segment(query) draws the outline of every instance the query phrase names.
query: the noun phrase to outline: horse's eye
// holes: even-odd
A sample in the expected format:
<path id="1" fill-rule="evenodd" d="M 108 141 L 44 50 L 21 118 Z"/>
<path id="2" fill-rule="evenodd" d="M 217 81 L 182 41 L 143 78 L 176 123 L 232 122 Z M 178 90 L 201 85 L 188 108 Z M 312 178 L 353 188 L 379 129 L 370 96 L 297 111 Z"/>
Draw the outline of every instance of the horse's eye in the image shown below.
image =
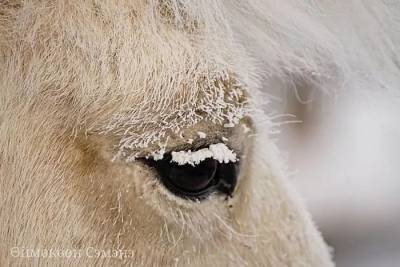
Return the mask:
<path id="1" fill-rule="evenodd" d="M 218 191 L 231 196 L 236 184 L 238 164 L 233 162 L 227 163 L 220 163 L 216 160 L 209 158 L 194 166 L 189 164 L 181 165 L 171 161 L 172 155 L 168 154 L 161 160 L 156 161 L 151 159 L 145 159 L 144 162 L 149 166 L 153 168 L 157 171 L 159 179 L 168 190 L 180 197 L 191 199 L 205 199 L 211 192 Z"/>

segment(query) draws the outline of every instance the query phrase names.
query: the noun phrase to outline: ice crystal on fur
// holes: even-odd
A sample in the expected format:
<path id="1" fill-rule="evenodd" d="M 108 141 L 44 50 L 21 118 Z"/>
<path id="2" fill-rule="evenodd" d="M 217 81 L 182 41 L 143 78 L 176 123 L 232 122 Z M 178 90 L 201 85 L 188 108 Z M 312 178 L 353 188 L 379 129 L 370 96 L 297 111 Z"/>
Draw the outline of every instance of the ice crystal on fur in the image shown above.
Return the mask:
<path id="1" fill-rule="evenodd" d="M 161 141 L 166 139 L 171 132 L 179 136 L 181 131 L 191 127 L 202 121 L 233 127 L 249 112 L 247 105 L 247 101 L 244 97 L 244 87 L 232 78 L 226 73 L 215 74 L 214 78 L 205 80 L 197 86 L 198 93 L 203 98 L 185 100 L 184 105 L 177 105 L 170 113 L 166 106 L 163 112 L 156 113 L 141 109 L 118 114 L 113 117 L 111 121 L 103 131 L 105 133 L 111 132 L 120 137 L 119 147 L 119 151 L 118 155 L 124 157 L 130 161 L 138 155 L 129 154 L 131 150 L 139 148 L 146 148 L 152 145 L 160 144 Z M 205 138 L 206 134 L 202 132 L 198 132 L 199 138 Z M 155 158 L 162 159 L 162 154 L 158 153 Z M 167 144 L 159 145 L 160 150 L 164 146 Z M 153 103 L 144 103 L 143 106 L 149 105 Z M 148 116 L 153 113 L 153 117 Z M 190 144 L 191 139 L 187 140 Z"/>
<path id="2" fill-rule="evenodd" d="M 216 160 L 221 163 L 237 162 L 236 153 L 229 149 L 226 145 L 222 143 L 217 144 L 212 144 L 207 148 L 201 149 L 197 151 L 192 152 L 191 150 L 187 151 L 180 151 L 171 153 L 172 157 L 172 162 L 178 163 L 178 165 L 182 165 L 189 164 L 193 166 L 197 165 L 203 161 L 208 158 L 212 158 Z"/>
<path id="3" fill-rule="evenodd" d="M 207 134 L 203 132 L 199 131 L 197 133 L 200 139 L 201 137 L 202 139 L 207 137 Z"/>
<path id="4" fill-rule="evenodd" d="M 134 249 L 134 259 L 97 258 L 40 259 L 41 265 L 70 266 L 210 266 L 332 266 L 329 253 L 302 204 L 286 181 L 284 168 L 272 139 L 273 117 L 251 112 L 256 137 L 246 143 L 241 172 L 242 178 L 229 208 L 224 198 L 212 197 L 201 204 L 173 197 L 159 182 L 154 171 L 141 171 L 139 164 L 111 164 L 103 160 L 112 145 L 117 144 L 117 155 L 132 161 L 136 156 L 161 158 L 167 137 L 178 139 L 180 131 L 197 131 L 196 124 L 201 123 L 212 130 L 206 133 L 211 136 L 215 124 L 233 127 L 247 111 L 242 96 L 244 92 L 255 102 L 251 106 L 264 108 L 274 97 L 259 97 L 261 89 L 282 91 L 306 86 L 316 90 L 340 90 L 399 91 L 400 77 L 399 0 L 368 0 L 326 1 L 294 0 L 147 0 L 125 1 L 38 1 L 0 0 L 0 237 L 0 262 L 17 266 L 38 264 L 39 259 L 29 263 L 25 259 L 2 253 L 16 244 L 35 244 L 38 248 L 51 244 L 74 244 L 77 240 L 81 248 L 96 245 L 105 249 L 110 247 Z M 209 156 L 221 161 L 233 159 L 233 152 L 220 145 L 201 152 L 182 152 L 180 161 L 188 164 Z M 196 144 L 196 136 L 181 136 L 180 141 Z M 239 142 L 235 136 L 223 133 L 232 143 Z M 98 140 L 97 133 L 106 134 Z"/>

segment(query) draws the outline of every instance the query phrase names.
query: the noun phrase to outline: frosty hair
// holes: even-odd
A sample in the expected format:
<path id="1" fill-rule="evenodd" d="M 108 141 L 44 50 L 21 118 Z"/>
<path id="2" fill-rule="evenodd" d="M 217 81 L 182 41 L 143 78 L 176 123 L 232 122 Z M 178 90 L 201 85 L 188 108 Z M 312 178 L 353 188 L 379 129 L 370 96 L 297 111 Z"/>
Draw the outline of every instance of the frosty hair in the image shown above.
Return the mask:
<path id="1" fill-rule="evenodd" d="M 0 69 L 4 77 L 26 83 L 16 88 L 29 92 L 16 92 L 10 81 L 3 81 L 8 94 L 31 96 L 38 94 L 50 96 L 57 101 L 68 101 L 74 110 L 74 117 L 66 121 L 75 128 L 83 127 L 89 131 L 111 132 L 120 136 L 122 148 L 143 147 L 166 136 L 167 131 L 179 132 L 183 125 L 190 127 L 203 119 L 216 123 L 235 123 L 248 112 L 234 104 L 244 89 L 248 92 L 255 106 L 268 102 L 268 97 L 257 97 L 261 92 L 268 91 L 271 81 L 278 80 L 282 86 L 295 88 L 301 82 L 325 91 L 367 89 L 367 91 L 386 90 L 396 94 L 400 78 L 399 48 L 400 4 L 396 1 L 333 1 L 287 0 L 283 1 L 269 0 L 174 0 L 120 1 L 117 6 L 100 1 L 58 1 L 43 1 L 39 5 L 0 3 L 0 29 L 1 65 L 14 67 Z M 35 60 L 26 63 L 26 54 Z M 230 100 L 225 97 L 226 91 L 231 91 Z M 200 111 L 201 116 L 192 110 Z"/>
<path id="2" fill-rule="evenodd" d="M 269 98 L 262 95 L 272 86 L 295 88 L 301 82 L 322 90 L 385 90 L 399 94 L 399 1 L 355 0 L 340 1 L 288 0 L 128 0 L 91 1 L 73 0 L 8 0 L 0 2 L 0 205 L 0 233 L 4 233 L 6 247 L 25 242 L 45 246 L 49 243 L 83 245 L 121 243 L 121 247 L 134 247 L 137 251 L 136 265 L 169 265 L 181 256 L 181 265 L 202 266 L 209 265 L 332 266 L 326 247 L 296 195 L 286 184 L 285 175 L 276 147 L 267 136 L 272 123 L 264 115 L 262 125 L 255 114 Z M 130 164 L 109 161 L 109 150 L 115 142 L 122 148 L 144 150 L 151 142 L 159 141 L 161 146 L 184 128 L 195 131 L 204 131 L 210 136 L 223 126 L 232 127 L 250 113 L 258 134 L 245 146 L 249 157 L 240 157 L 242 178 L 232 199 L 220 199 L 217 195 L 202 203 L 192 203 L 171 195 L 158 183 L 155 174 L 136 163 Z M 228 162 L 235 161 L 234 148 L 221 144 L 195 153 L 183 152 L 175 154 L 174 161 L 191 164 L 207 158 Z M 105 266 L 111 259 L 94 259 Z M 178 138 L 173 147 L 184 141 Z M 67 261 L 87 261 L 71 258 Z M 51 226 L 46 224 L 53 215 Z"/>

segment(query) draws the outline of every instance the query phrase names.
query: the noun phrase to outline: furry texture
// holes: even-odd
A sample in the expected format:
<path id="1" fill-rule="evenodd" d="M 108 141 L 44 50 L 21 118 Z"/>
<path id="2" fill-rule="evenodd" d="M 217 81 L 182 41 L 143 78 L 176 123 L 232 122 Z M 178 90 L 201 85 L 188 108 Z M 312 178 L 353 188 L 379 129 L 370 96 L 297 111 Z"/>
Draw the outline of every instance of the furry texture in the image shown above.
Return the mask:
<path id="1" fill-rule="evenodd" d="M 123 264 L 150 266 L 178 265 L 185 266 L 333 266 L 325 245 L 299 200 L 286 183 L 284 169 L 269 135 L 275 125 L 260 111 L 268 99 L 262 96 L 262 89 L 272 85 L 285 87 L 305 84 L 325 90 L 340 89 L 383 89 L 395 94 L 399 81 L 399 4 L 395 1 L 352 1 L 266 0 L 201 0 L 71 1 L 7 0 L 0 3 L 0 263 L 20 265 L 94 265 L 106 266 Z M 217 194 L 199 203 L 182 200 L 172 195 L 160 184 L 151 170 L 133 159 L 163 152 L 192 147 L 221 139 L 243 158 L 238 185 L 232 199 L 227 200 Z M 70 248 L 126 249 L 134 251 L 134 257 L 122 259 L 109 257 L 47 258 L 13 258 L 9 252 L 12 247 L 37 248 Z M 198 132 L 206 133 L 206 138 L 199 139 Z M 267 82 L 261 86 L 261 76 Z"/>

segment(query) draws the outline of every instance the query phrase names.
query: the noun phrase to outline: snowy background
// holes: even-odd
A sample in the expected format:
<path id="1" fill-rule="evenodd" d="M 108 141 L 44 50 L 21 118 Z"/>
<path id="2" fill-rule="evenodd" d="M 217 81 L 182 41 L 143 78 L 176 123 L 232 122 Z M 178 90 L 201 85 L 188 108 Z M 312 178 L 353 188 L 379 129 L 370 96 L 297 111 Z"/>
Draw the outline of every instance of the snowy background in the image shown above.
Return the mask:
<path id="1" fill-rule="evenodd" d="M 299 90 L 297 95 L 289 90 L 276 101 L 277 107 L 283 113 L 295 115 L 303 123 L 290 123 L 282 126 L 278 142 L 288 160 L 289 167 L 293 172 L 291 178 L 307 205 L 328 244 L 335 249 L 335 259 L 338 267 L 400 267 L 400 101 L 392 97 L 375 95 L 365 96 L 347 94 L 334 98 L 327 96 L 320 92 L 308 91 L 304 88 Z M 302 100 L 298 101 L 299 96 Z"/>

